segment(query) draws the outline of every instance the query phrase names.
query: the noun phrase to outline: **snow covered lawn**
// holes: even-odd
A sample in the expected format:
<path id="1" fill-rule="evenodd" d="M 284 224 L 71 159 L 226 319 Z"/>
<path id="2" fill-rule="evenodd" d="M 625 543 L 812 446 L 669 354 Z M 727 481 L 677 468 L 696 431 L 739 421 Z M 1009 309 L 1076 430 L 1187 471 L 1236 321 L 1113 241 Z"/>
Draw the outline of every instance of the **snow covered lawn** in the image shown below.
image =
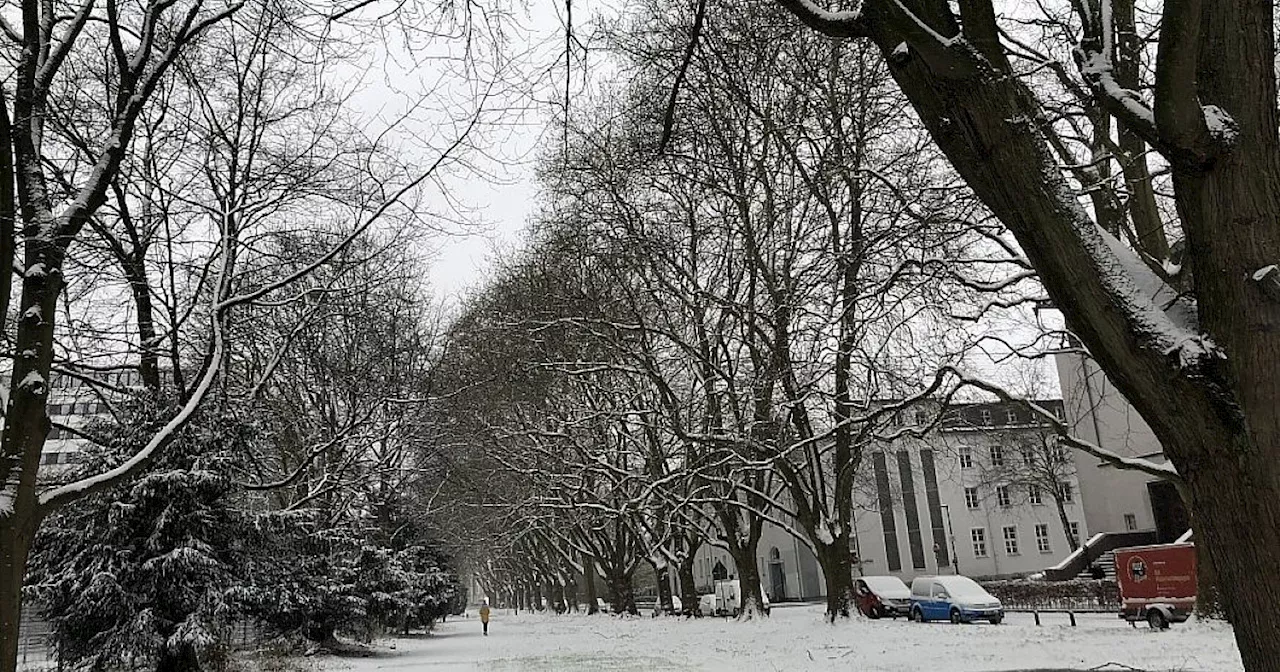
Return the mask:
<path id="1" fill-rule="evenodd" d="M 775 607 L 772 618 L 747 624 L 718 619 L 632 618 L 513 614 L 496 609 L 488 637 L 483 637 L 478 617 L 452 619 L 427 638 L 387 640 L 378 656 L 359 659 L 326 659 L 319 666 L 330 672 L 371 672 L 375 670 L 631 671 L 670 670 L 730 671 L 734 672 L 820 670 L 945 670 L 949 672 L 1065 668 L 1085 670 L 1113 663 L 1154 671 L 1226 672 L 1243 669 L 1229 626 L 1213 623 L 1187 623 L 1163 632 L 1131 627 L 1112 615 L 1079 616 L 1079 627 L 1071 628 L 1065 615 L 1045 614 L 1043 627 L 1036 627 L 1030 614 L 1012 614 L 1001 626 L 857 620 L 831 627 L 821 621 L 822 606 Z"/>

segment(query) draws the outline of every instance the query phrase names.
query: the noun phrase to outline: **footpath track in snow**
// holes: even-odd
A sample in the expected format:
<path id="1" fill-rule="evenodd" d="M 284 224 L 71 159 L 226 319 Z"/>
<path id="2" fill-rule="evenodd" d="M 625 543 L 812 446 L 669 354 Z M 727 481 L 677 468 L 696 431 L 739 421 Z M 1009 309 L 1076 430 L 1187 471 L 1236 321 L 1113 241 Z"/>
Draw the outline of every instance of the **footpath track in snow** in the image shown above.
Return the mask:
<path id="1" fill-rule="evenodd" d="M 743 672 L 816 670 L 989 672 L 1015 670 L 1087 670 L 1113 663 L 1148 671 L 1231 672 L 1243 669 L 1229 625 L 1190 622 L 1164 632 L 1132 627 L 1110 615 L 1079 615 L 1079 627 L 1070 627 L 1065 615 L 1044 615 L 1044 626 L 1035 626 L 1031 614 L 1011 614 L 1001 626 L 856 619 L 830 627 L 822 621 L 820 606 L 776 608 L 771 618 L 745 624 L 720 619 L 624 618 L 609 616 L 514 614 L 496 609 L 488 638 L 482 635 L 478 617 L 452 619 L 430 636 L 382 641 L 377 655 L 366 658 L 322 660 L 319 668 L 332 672 L 372 672 L 376 670 L 468 671 L 475 670 L 572 672 L 601 670 L 611 672 L 670 670 Z"/>

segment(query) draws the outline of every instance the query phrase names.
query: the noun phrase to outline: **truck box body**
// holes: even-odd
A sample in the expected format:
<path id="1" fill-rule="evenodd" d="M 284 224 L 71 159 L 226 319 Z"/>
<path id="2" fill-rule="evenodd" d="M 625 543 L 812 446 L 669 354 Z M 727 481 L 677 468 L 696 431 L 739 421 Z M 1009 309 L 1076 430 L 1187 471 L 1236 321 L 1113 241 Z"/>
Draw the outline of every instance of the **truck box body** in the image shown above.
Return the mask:
<path id="1" fill-rule="evenodd" d="M 1115 553 L 1116 575 L 1122 604 L 1121 616 L 1130 620 L 1146 619 L 1148 607 L 1161 606 L 1171 613 L 1173 621 L 1186 620 L 1195 605 L 1197 583 L 1195 546 L 1189 542 L 1117 549 Z"/>

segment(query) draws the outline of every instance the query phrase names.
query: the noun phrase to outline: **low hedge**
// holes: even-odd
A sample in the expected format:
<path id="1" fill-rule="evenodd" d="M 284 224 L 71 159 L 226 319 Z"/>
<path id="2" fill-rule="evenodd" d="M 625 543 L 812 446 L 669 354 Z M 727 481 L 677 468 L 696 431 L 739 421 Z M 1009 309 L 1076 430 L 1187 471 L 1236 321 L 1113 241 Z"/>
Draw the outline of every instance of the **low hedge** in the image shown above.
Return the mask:
<path id="1" fill-rule="evenodd" d="M 1006 608 L 1022 608 L 1100 610 L 1118 609 L 1121 603 L 1116 581 L 1108 579 L 1078 579 L 1066 581 L 1049 581 L 1024 579 L 986 581 L 982 582 L 983 587 L 994 596 L 998 598 Z"/>

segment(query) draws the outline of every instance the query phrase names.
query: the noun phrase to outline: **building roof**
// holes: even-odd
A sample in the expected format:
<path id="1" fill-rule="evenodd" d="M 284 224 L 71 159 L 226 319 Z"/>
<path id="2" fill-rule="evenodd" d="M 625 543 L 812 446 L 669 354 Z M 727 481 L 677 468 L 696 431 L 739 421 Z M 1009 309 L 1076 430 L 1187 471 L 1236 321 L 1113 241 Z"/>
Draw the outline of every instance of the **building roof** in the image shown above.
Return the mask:
<path id="1" fill-rule="evenodd" d="M 1048 422 L 1025 407 L 1023 402 L 1000 402 L 952 404 L 945 410 L 941 425 L 943 431 L 960 431 L 997 428 L 1020 428 L 1049 426 Z M 1063 418 L 1063 402 L 1059 399 L 1033 399 L 1029 401 L 1054 414 L 1059 418 Z"/>

